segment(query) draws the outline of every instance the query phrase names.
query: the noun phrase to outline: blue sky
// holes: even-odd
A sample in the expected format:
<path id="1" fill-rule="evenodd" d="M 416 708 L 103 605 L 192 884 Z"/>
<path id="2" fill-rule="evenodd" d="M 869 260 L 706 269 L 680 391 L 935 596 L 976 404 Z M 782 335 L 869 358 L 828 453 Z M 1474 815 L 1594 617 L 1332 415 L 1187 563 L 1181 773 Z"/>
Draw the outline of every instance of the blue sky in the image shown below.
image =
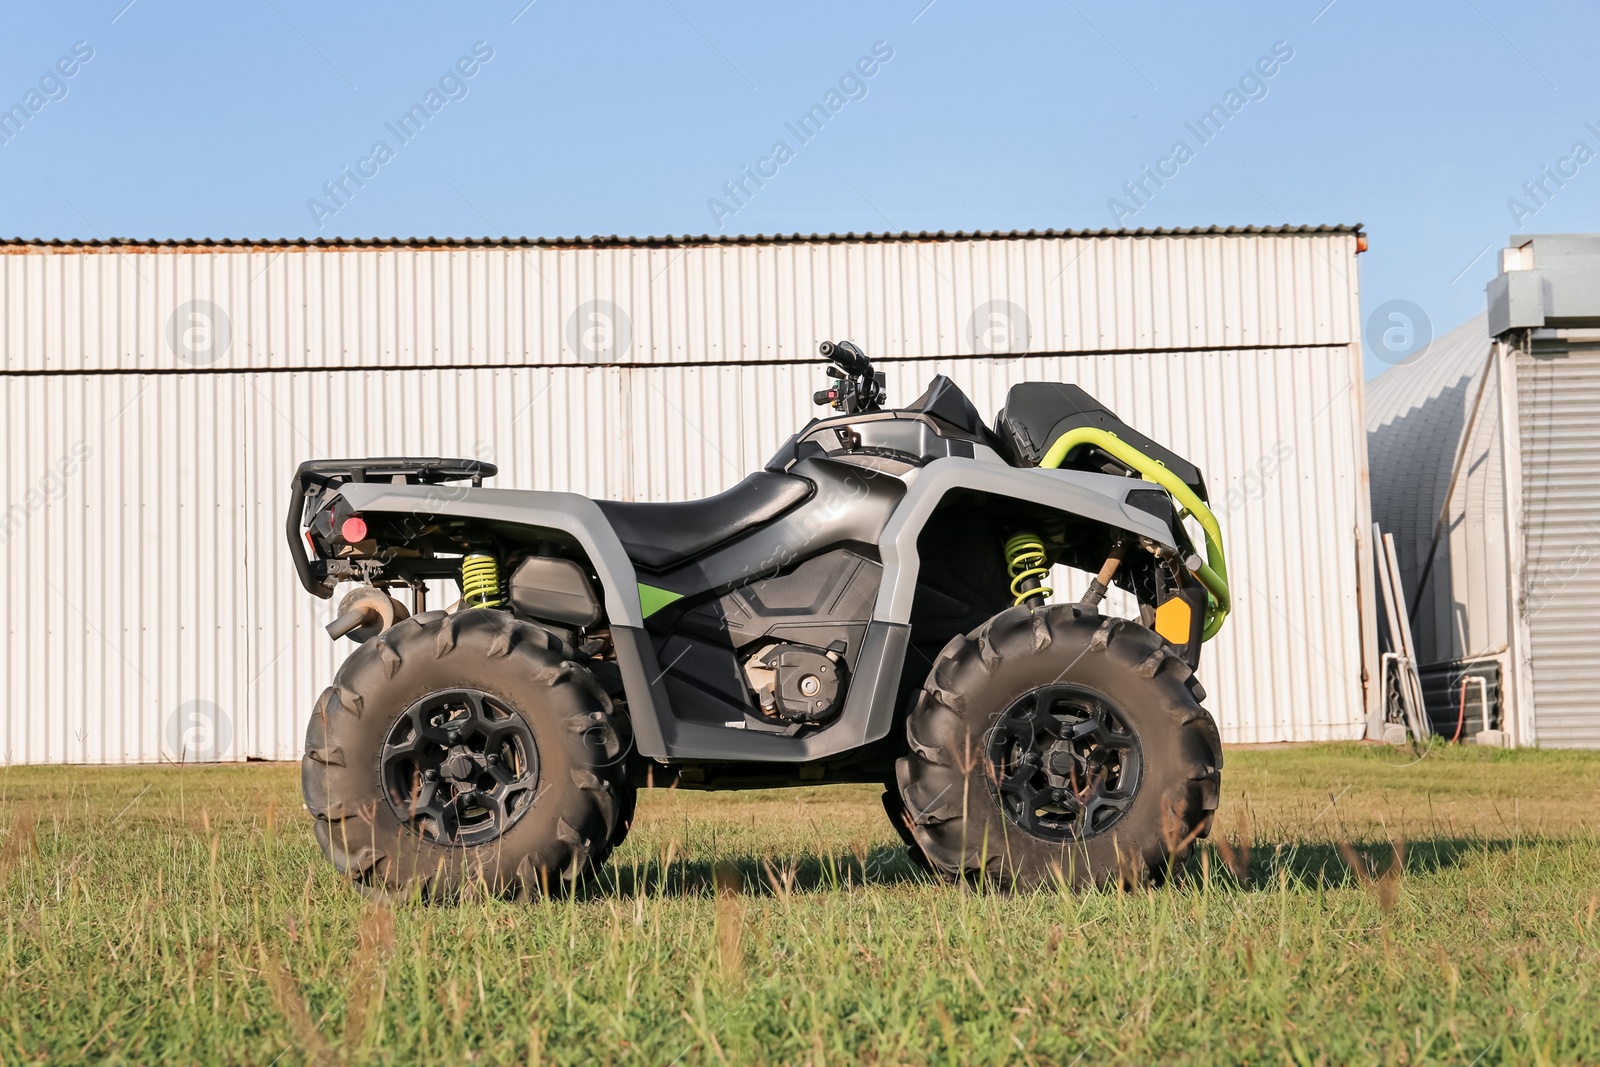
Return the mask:
<path id="1" fill-rule="evenodd" d="M 1575 159 L 1577 141 L 1600 153 L 1600 65 L 1593 62 L 1600 7 L 1576 1 L 1528 4 L 1502 0 L 1114 3 L 1104 0 L 995 4 L 955 0 L 750 5 L 687 0 L 328 4 L 297 0 L 91 2 L 8 6 L 0 42 L 0 109 L 31 100 L 38 109 L 16 130 L 0 125 L 0 234 L 30 237 L 209 237 L 630 234 L 1135 227 L 1364 222 L 1372 247 L 1360 260 L 1364 308 L 1409 299 L 1443 332 L 1481 310 L 1495 252 L 1512 232 L 1600 231 L 1600 159 Z M 835 89 L 842 104 L 819 133 L 803 141 L 788 127 Z M 1204 142 L 1190 127 L 1233 89 L 1238 110 Z M 1139 204 L 1123 191 L 1147 166 L 1174 175 Z M 748 167 L 773 175 L 738 204 L 723 189 Z M 432 90 L 435 108 L 419 131 L 389 129 Z M 346 170 L 371 175 L 336 201 L 323 188 Z M 1543 180 L 1537 203 L 1523 183 Z M 1543 167 L 1568 173 L 1557 187 Z"/>

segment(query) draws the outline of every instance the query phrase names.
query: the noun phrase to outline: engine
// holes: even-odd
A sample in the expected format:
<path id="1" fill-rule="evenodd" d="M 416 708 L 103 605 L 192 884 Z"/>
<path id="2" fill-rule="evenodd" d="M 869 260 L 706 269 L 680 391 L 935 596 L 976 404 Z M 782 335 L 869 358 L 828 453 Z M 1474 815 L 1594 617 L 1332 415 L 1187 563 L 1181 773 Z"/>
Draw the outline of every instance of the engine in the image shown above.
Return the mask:
<path id="1" fill-rule="evenodd" d="M 744 673 L 764 717 L 797 730 L 803 726 L 824 724 L 840 714 L 848 681 L 848 669 L 843 658 L 844 642 L 836 642 L 827 649 L 781 642 L 767 645 L 743 660 Z"/>

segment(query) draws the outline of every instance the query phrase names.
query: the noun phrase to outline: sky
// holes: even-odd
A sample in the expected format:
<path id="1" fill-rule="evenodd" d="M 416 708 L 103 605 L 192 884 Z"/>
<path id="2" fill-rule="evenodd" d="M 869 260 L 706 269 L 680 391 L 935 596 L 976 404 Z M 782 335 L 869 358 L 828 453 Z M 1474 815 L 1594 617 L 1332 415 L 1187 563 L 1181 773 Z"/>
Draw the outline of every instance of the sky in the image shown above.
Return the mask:
<path id="1" fill-rule="evenodd" d="M 0 41 L 0 236 L 55 238 L 535 236 L 1364 224 L 1371 249 L 1358 259 L 1364 317 L 1398 306 L 1419 309 L 1418 330 L 1440 334 L 1478 313 L 1508 235 L 1600 231 L 1600 65 L 1593 62 L 1600 4 L 1503 0 L 1200 2 L 901 0 L 759 4 L 679 0 L 489 0 L 451 5 L 290 0 L 101 0 L 7 6 Z M 799 124 L 817 104 L 832 109 L 820 131 Z M 1369 350 L 1367 373 L 1386 368 Z"/>

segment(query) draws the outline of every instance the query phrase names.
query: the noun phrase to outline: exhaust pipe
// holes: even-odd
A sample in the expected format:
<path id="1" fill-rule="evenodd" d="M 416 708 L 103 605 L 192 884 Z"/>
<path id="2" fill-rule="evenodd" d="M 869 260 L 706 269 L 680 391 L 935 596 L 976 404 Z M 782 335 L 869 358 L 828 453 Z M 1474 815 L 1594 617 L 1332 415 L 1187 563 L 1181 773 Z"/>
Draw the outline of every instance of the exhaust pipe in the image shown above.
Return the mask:
<path id="1" fill-rule="evenodd" d="M 375 586 L 360 586 L 344 597 L 339 606 L 340 614 L 324 628 L 332 640 L 347 636 L 359 643 L 363 643 L 381 634 L 398 622 L 409 618 L 409 612 L 403 604 Z"/>
<path id="2" fill-rule="evenodd" d="M 345 612 L 325 627 L 329 637 L 336 640 L 347 635 L 359 627 L 367 624 L 368 620 L 377 614 L 364 606 Z"/>

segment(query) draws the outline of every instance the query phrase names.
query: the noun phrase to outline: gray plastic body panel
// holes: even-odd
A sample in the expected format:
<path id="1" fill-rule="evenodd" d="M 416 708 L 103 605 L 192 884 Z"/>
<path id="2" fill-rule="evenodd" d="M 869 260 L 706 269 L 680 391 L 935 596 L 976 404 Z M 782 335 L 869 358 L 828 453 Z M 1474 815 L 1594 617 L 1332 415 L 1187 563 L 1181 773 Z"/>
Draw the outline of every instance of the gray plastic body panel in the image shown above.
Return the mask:
<path id="1" fill-rule="evenodd" d="M 851 752 L 886 736 L 892 726 L 899 678 L 909 642 L 910 626 L 870 622 L 840 716 L 826 727 L 805 737 L 792 737 L 684 720 L 668 715 L 659 721 L 660 754 L 648 750 L 645 734 L 635 725 L 637 749 L 644 755 L 661 755 L 668 759 L 743 762 L 802 763 Z"/>
<path id="2" fill-rule="evenodd" d="M 935 460 L 908 478 L 909 488 L 883 530 L 879 544 L 884 570 L 874 618 L 900 624 L 909 624 L 920 565 L 917 542 L 922 529 L 944 496 L 953 490 L 966 489 L 995 496 L 1014 498 L 1126 530 L 1175 550 L 1171 531 L 1157 517 L 1126 504 L 1127 495 L 1131 490 L 1152 488 L 1152 483 L 1115 475 L 1056 469 L 998 467 L 980 460 L 952 457 Z"/>
<path id="3" fill-rule="evenodd" d="M 613 625 L 611 633 L 627 699 L 634 749 L 643 756 L 660 759 L 669 756 L 666 735 L 676 723 L 664 685 L 664 672 L 660 670 L 649 634 L 640 627 Z"/>
<path id="4" fill-rule="evenodd" d="M 615 532 L 593 500 L 579 495 L 557 492 L 351 482 L 338 489 L 357 511 L 413 514 L 426 517 L 447 516 L 478 519 L 560 531 L 572 537 L 584 549 L 602 584 L 608 617 L 616 625 L 643 627 L 643 615 L 638 595 L 636 571 Z"/>
<path id="5" fill-rule="evenodd" d="M 901 477 L 878 470 L 866 469 L 828 458 L 809 458 L 794 465 L 790 473 L 807 478 L 816 486 L 811 498 L 775 520 L 746 533 L 709 554 L 667 573 L 663 578 L 676 592 L 711 590 L 756 582 L 773 576 L 814 555 L 845 544 L 877 545 L 887 523 L 903 499 L 906 487 Z"/>
<path id="6" fill-rule="evenodd" d="M 615 532 L 592 499 L 574 494 L 542 491 L 383 484 L 346 482 L 339 491 L 357 511 L 413 514 L 430 518 L 440 515 L 507 523 L 568 534 L 582 547 L 601 582 L 628 705 L 635 747 L 644 756 L 662 758 L 669 755 L 663 732 L 674 723 L 661 678 L 661 672 L 648 635 L 644 630 L 635 570 Z"/>
<path id="7" fill-rule="evenodd" d="M 349 483 L 339 490 L 357 511 L 470 518 L 559 531 L 572 537 L 584 550 L 601 581 L 639 755 L 658 759 L 801 763 L 849 752 L 886 736 L 893 722 L 897 694 L 909 644 L 911 611 L 920 565 L 916 541 L 941 500 L 951 491 L 962 489 L 1022 500 L 1114 526 L 1172 548 L 1172 534 L 1159 519 L 1126 503 L 1127 494 L 1150 483 L 1116 476 L 1072 471 L 1010 468 L 987 459 L 940 457 L 901 479 L 881 472 L 837 467 L 828 460 L 804 461 L 794 470 L 838 491 L 819 495 L 813 515 L 809 506 L 756 531 L 688 569 L 708 587 L 759 576 L 767 566 L 779 569 L 813 549 L 842 540 L 877 541 L 883 564 L 882 584 L 839 719 L 806 737 L 788 737 L 681 719 L 673 713 L 637 594 L 637 574 L 618 537 L 594 501 L 574 494 L 536 491 Z"/>
<path id="8" fill-rule="evenodd" d="M 587 569 L 571 559 L 542 556 L 529 556 L 520 563 L 511 574 L 507 583 L 508 600 L 516 612 L 537 619 L 547 619 L 564 625 L 592 627 L 604 617 L 603 608 L 588 577 Z"/>

